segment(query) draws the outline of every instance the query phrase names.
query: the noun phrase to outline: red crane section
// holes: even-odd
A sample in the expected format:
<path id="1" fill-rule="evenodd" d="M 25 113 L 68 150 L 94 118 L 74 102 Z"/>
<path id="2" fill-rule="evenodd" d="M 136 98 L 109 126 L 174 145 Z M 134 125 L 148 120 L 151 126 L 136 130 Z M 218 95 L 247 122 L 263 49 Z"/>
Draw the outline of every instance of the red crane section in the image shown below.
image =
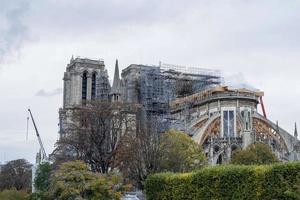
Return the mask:
<path id="1" fill-rule="evenodd" d="M 263 114 L 264 117 L 267 118 L 266 112 L 263 100 L 262 95 L 260 98 L 260 102 Z"/>

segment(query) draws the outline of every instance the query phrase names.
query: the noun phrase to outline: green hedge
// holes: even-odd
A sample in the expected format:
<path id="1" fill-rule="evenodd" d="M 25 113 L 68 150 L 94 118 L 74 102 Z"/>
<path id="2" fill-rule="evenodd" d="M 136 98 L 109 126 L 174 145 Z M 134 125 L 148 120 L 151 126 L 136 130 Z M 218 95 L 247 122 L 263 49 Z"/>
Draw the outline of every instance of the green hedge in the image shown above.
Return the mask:
<path id="1" fill-rule="evenodd" d="M 260 166 L 236 166 L 232 165 L 226 166 L 208 167 L 196 172 L 181 174 L 166 173 L 153 175 L 148 178 L 145 186 L 146 190 L 147 200 L 207 200 L 212 199 L 217 200 L 221 199 L 228 200 L 237 200 L 241 199 L 258 200 L 287 199 L 291 200 L 292 198 L 287 196 L 286 193 L 290 186 L 294 186 L 297 180 L 297 176 L 300 175 L 300 162 L 295 162 L 293 163 L 268 165 Z"/>

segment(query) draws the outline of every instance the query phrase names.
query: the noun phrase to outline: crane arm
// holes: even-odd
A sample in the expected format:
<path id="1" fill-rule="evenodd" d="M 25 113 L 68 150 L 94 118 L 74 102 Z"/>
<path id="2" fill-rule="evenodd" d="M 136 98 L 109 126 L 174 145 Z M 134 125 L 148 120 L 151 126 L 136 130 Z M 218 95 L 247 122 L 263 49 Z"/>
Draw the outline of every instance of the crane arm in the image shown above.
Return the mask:
<path id="1" fill-rule="evenodd" d="M 32 114 L 30 109 L 28 109 L 28 110 L 30 114 L 30 116 L 32 120 L 32 122 L 34 126 L 37 138 L 38 138 L 38 140 L 41 150 L 42 154 L 44 159 L 47 159 L 47 155 L 45 149 L 44 150 L 44 146 L 43 144 L 40 136 L 36 125 Z"/>

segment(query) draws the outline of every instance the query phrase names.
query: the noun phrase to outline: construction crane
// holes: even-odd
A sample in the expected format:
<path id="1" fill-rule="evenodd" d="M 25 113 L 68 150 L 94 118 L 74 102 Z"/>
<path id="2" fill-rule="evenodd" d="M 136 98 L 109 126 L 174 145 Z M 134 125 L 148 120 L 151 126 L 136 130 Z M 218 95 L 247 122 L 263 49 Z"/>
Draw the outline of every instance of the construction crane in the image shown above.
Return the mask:
<path id="1" fill-rule="evenodd" d="M 40 147 L 40 161 L 48 160 L 48 158 L 43 144 L 39 133 L 33 117 L 32 113 L 30 109 L 28 109 L 28 111 L 32 120 L 32 122 L 34 126 L 37 138 L 38 138 L 38 140 Z"/>

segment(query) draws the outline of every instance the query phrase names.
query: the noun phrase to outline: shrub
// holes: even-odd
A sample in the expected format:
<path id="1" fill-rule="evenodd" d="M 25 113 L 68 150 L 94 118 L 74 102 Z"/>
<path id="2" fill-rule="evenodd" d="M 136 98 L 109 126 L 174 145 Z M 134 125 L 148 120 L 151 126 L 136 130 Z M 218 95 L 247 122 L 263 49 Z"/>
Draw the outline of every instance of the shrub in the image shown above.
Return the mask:
<path id="1" fill-rule="evenodd" d="M 208 167 L 195 172 L 182 174 L 176 174 L 168 173 L 152 175 L 146 180 L 146 194 L 148 200 L 175 200 L 179 199 L 196 200 L 222 199 L 227 200 L 233 199 L 237 200 L 242 199 L 257 200 L 290 199 L 291 193 L 290 186 L 295 186 L 297 183 L 297 176 L 300 175 L 300 165 L 299 161 L 294 163 L 280 164 L 257 166 L 241 166 L 235 165 L 212 167 Z"/>
<path id="2" fill-rule="evenodd" d="M 89 170 L 87 165 L 80 161 L 74 161 L 62 164 L 58 170 L 54 173 L 51 179 L 49 189 L 49 199 L 105 199 L 107 200 L 112 199 L 116 200 L 120 199 L 121 195 L 121 191 L 123 190 L 123 186 L 121 182 L 120 176 L 112 174 L 107 175 L 94 173 Z"/>
<path id="3" fill-rule="evenodd" d="M 185 172 L 193 170 L 202 168 L 206 163 L 206 159 L 203 151 L 202 146 L 193 141 L 187 134 L 179 131 L 174 130 L 170 130 L 162 135 L 160 143 L 160 161 L 159 172 Z"/>
<path id="4" fill-rule="evenodd" d="M 231 160 L 231 164 L 246 165 L 253 165 L 258 164 L 256 165 L 269 164 L 279 162 L 279 161 L 268 145 L 261 143 L 256 143 L 249 146 L 245 149 L 236 151 L 233 155 L 232 159 Z"/>
<path id="5" fill-rule="evenodd" d="M 288 198 L 286 192 L 287 191 L 296 184 L 298 183 L 297 178 L 300 174 L 300 163 L 298 162 L 293 162 L 295 163 L 281 164 L 277 164 L 273 165 L 271 170 L 267 171 L 265 174 L 264 180 L 261 187 L 265 189 L 262 192 L 262 196 L 266 199 L 287 199 L 291 200 L 291 198 Z"/>
<path id="6" fill-rule="evenodd" d="M 1 192 L 0 193 L 0 199 L 3 200 L 26 200 L 28 196 L 28 194 L 24 191 L 18 191 L 15 189 L 12 189 L 8 190 L 4 190 Z"/>

